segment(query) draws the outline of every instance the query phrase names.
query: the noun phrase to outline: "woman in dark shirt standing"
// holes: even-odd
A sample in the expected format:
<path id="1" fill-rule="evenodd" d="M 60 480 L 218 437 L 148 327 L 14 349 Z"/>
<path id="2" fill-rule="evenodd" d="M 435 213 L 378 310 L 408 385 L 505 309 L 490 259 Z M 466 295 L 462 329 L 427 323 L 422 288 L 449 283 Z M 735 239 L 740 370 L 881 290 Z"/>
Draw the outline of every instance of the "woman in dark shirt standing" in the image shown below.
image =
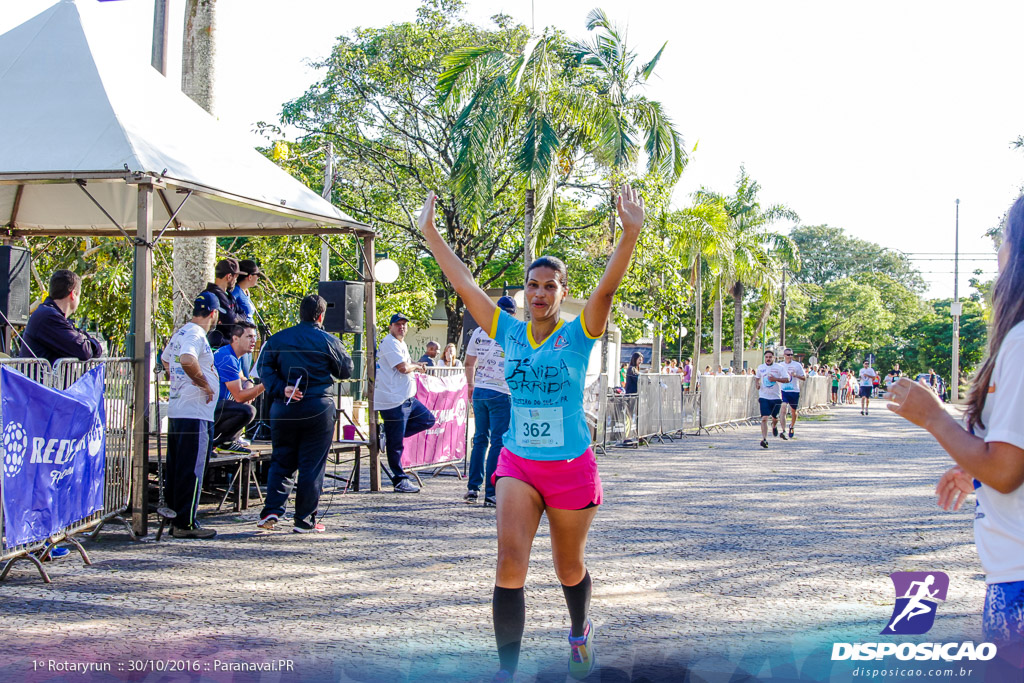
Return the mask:
<path id="1" fill-rule="evenodd" d="M 643 360 L 643 355 L 639 352 L 634 352 L 632 356 L 627 370 L 625 384 L 625 394 L 638 394 L 638 379 L 640 372 L 640 365 Z"/>

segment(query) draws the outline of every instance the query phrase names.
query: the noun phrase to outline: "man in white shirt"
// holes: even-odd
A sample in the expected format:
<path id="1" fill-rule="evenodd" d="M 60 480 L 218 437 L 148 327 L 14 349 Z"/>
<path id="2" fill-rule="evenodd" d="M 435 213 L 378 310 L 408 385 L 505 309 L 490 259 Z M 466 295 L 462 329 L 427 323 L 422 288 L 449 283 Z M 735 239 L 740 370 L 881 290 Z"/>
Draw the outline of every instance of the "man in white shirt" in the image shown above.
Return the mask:
<path id="1" fill-rule="evenodd" d="M 195 521 L 205 466 L 213 445 L 213 429 L 219 380 L 213 352 L 207 340 L 207 333 L 217 322 L 222 309 L 216 296 L 205 290 L 194 301 L 192 319 L 176 331 L 161 354 L 162 364 L 170 379 L 170 390 L 168 406 L 168 446 L 166 492 L 169 505 L 176 513 L 171 534 L 176 538 L 208 539 L 217 535 L 215 530 L 202 527 Z"/>
<path id="2" fill-rule="evenodd" d="M 768 418 L 772 419 L 773 435 L 779 435 L 778 426 L 778 417 L 782 404 L 782 384 L 791 381 L 791 377 L 788 371 L 774 362 L 774 352 L 768 349 L 764 356 L 764 362 L 757 369 L 755 374 L 757 378 L 759 387 L 759 406 L 760 410 L 762 439 L 760 443 L 762 448 L 768 449 L 767 433 Z"/>
<path id="3" fill-rule="evenodd" d="M 784 351 L 784 361 L 778 364 L 792 376 L 790 381 L 782 385 L 781 389 L 782 407 L 782 434 L 786 433 L 786 419 L 787 413 L 792 416 L 787 435 L 790 439 L 794 438 L 794 431 L 798 416 L 798 408 L 801 388 L 800 381 L 805 380 L 807 376 L 801 363 L 794 360 L 794 351 L 787 347 Z"/>
<path id="4" fill-rule="evenodd" d="M 425 371 L 425 364 L 412 362 L 407 346 L 404 340 L 408 327 L 408 317 L 397 312 L 390 318 L 389 333 L 382 341 L 378 350 L 374 394 L 374 406 L 380 413 L 385 436 L 388 461 L 395 492 L 406 493 L 416 493 L 420 489 L 410 482 L 401 465 L 401 459 L 404 449 L 404 438 L 417 434 L 433 426 L 436 420 L 431 412 L 415 398 L 416 384 L 413 373 Z"/>
<path id="5" fill-rule="evenodd" d="M 862 367 L 859 372 L 859 394 L 861 401 L 861 415 L 868 415 L 868 408 L 873 387 L 873 380 L 878 377 L 877 373 L 870 365 L 869 361 L 865 360 Z"/>
<path id="6" fill-rule="evenodd" d="M 464 498 L 469 504 L 477 501 L 481 484 L 485 487 L 484 507 L 496 506 L 495 484 L 491 482 L 503 444 L 503 437 L 509 426 L 511 411 L 510 391 L 505 379 L 505 355 L 501 346 L 487 335 L 483 328 L 478 327 L 473 333 L 467 347 L 465 369 L 468 387 L 473 406 L 475 427 L 467 484 L 468 490 Z M 495 304 L 510 315 L 516 314 L 516 304 L 511 297 L 501 296 Z"/>

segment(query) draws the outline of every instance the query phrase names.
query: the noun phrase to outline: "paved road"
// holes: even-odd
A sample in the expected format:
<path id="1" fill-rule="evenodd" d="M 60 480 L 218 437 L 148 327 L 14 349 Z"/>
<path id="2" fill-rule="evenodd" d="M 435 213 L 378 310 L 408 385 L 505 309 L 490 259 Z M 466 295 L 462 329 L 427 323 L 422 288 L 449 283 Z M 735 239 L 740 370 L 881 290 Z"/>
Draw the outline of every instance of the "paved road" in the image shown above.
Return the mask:
<path id="1" fill-rule="evenodd" d="M 588 561 L 595 588 L 592 610 L 605 680 L 682 679 L 683 666 L 691 668 L 691 680 L 718 680 L 740 660 L 755 674 L 763 665 L 761 655 L 810 643 L 830 651 L 833 640 L 876 640 L 892 609 L 891 571 L 938 570 L 951 575 L 949 600 L 941 606 L 930 640 L 978 639 L 984 584 L 972 542 L 971 512 L 944 513 L 935 506 L 932 488 L 949 459 L 928 436 L 880 407 L 866 418 L 847 406 L 801 422 L 794 442 L 773 439 L 769 451 L 758 448 L 759 431 L 749 426 L 637 450 L 615 450 L 599 459 L 607 496 L 591 532 Z M 447 475 L 430 480 L 421 495 L 367 494 L 326 495 L 328 533 L 317 536 L 255 532 L 255 510 L 209 516 L 206 523 L 220 532 L 216 540 L 132 544 L 116 529 L 90 545 L 93 566 L 68 558 L 51 567 L 52 585 L 43 585 L 27 565 L 19 565 L 1 588 L 5 673 L 29 672 L 27 680 L 66 680 L 63 676 L 31 670 L 36 659 L 111 664 L 111 680 L 128 676 L 133 662 L 186 658 L 208 669 L 200 676 L 137 675 L 137 680 L 294 680 L 286 671 L 250 677 L 210 670 L 219 662 L 264 662 L 289 658 L 302 680 L 488 680 L 496 668 L 489 606 L 496 544 L 493 510 L 461 503 L 464 484 Z M 565 680 L 567 616 L 552 566 L 546 524 L 541 523 L 527 587 L 528 623 L 519 680 Z M 788 659 L 766 660 L 784 671 Z"/>

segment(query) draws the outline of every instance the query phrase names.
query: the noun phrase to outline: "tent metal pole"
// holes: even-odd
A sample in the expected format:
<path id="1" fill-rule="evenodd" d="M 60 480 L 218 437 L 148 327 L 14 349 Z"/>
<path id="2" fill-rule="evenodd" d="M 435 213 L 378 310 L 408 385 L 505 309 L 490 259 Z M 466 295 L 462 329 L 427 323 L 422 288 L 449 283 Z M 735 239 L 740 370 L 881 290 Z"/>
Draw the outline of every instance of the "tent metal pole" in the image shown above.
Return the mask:
<path id="1" fill-rule="evenodd" d="M 381 488 L 380 454 L 378 436 L 378 420 L 373 398 L 375 377 L 376 351 L 374 342 L 376 336 L 375 275 L 373 269 L 375 249 L 373 234 L 362 236 L 363 267 L 362 275 L 365 285 L 364 307 L 365 348 L 363 353 L 364 363 L 364 372 L 367 379 L 366 399 L 368 412 L 370 471 L 370 490 L 377 493 Z"/>
<path id="2" fill-rule="evenodd" d="M 142 537 L 148 534 L 148 447 L 152 343 L 151 328 L 153 314 L 152 293 L 153 255 L 152 249 L 153 187 L 151 179 L 145 178 L 138 183 L 137 225 L 137 237 L 135 241 L 133 294 L 134 380 L 134 409 L 131 505 L 133 530 L 137 536 Z"/>

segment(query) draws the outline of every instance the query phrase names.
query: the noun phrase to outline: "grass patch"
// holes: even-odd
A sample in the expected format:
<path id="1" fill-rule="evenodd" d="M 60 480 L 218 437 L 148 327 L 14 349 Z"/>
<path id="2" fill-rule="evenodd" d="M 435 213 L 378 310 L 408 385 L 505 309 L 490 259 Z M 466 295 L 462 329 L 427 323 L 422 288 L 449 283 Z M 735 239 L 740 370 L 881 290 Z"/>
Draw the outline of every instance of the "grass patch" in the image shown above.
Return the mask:
<path id="1" fill-rule="evenodd" d="M 812 415 L 801 415 L 799 418 L 799 422 L 809 421 L 812 422 L 820 422 L 831 421 L 835 418 L 831 415 L 827 414 L 814 414 Z"/>

